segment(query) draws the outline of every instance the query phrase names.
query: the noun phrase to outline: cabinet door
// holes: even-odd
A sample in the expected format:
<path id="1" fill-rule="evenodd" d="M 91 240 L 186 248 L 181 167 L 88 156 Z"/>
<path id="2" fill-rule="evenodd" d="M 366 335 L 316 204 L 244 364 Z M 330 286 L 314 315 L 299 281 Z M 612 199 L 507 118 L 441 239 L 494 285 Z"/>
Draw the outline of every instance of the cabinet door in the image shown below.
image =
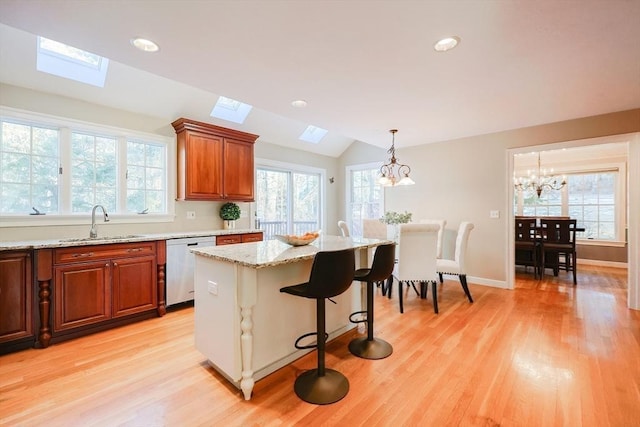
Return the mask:
<path id="1" fill-rule="evenodd" d="M 33 305 L 31 275 L 31 258 L 29 252 L 9 252 L 0 254 L 0 343 L 11 341 L 33 335 L 33 324 L 32 309 Z"/>
<path id="2" fill-rule="evenodd" d="M 248 233 L 242 235 L 242 243 L 253 242 L 262 241 L 263 239 L 263 233 Z"/>
<path id="3" fill-rule="evenodd" d="M 254 201 L 254 165 L 253 144 L 226 138 L 224 149 L 224 195 L 226 199 L 241 201 Z"/>
<path id="4" fill-rule="evenodd" d="M 96 262 L 80 263 L 56 266 L 54 270 L 55 277 L 54 292 L 54 331 L 62 331 L 99 322 L 110 319 L 111 296 L 110 287 L 110 263 L 106 261 L 94 261 Z"/>
<path id="5" fill-rule="evenodd" d="M 156 261 L 155 256 L 143 256 L 130 258 L 114 259 L 112 262 L 113 267 L 112 272 L 112 296 L 113 304 L 112 313 L 113 317 L 119 317 L 141 312 L 157 308 L 156 267 Z"/>
<path id="6" fill-rule="evenodd" d="M 223 197 L 223 169 L 222 165 L 223 145 L 223 138 L 215 136 L 202 134 L 195 132 L 188 132 L 186 140 L 186 162 L 184 174 L 186 182 L 185 199 L 196 200 L 221 200 Z"/>

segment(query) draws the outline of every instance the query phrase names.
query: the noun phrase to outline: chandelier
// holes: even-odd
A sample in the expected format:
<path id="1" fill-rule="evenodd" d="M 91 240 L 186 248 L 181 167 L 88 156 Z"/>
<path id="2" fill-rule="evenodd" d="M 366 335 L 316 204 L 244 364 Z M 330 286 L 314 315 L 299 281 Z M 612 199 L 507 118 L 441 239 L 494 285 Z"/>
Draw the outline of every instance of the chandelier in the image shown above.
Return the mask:
<path id="1" fill-rule="evenodd" d="M 559 190 L 566 185 L 566 177 L 562 176 L 562 181 L 558 183 L 558 179 L 553 174 L 553 169 L 548 170 L 541 168 L 541 153 L 538 152 L 537 172 L 529 170 L 527 172 L 528 177 L 516 177 L 514 171 L 514 185 L 517 190 L 528 190 L 526 189 L 534 190 L 539 198 L 544 190 Z"/>
<path id="2" fill-rule="evenodd" d="M 387 152 L 391 156 L 388 163 L 382 165 L 380 169 L 380 176 L 378 183 L 383 186 L 412 185 L 416 183 L 408 176 L 412 169 L 407 165 L 396 162 L 398 160 L 395 156 L 395 133 L 399 130 L 393 129 L 389 131 L 392 135 L 392 144 L 390 148 Z"/>

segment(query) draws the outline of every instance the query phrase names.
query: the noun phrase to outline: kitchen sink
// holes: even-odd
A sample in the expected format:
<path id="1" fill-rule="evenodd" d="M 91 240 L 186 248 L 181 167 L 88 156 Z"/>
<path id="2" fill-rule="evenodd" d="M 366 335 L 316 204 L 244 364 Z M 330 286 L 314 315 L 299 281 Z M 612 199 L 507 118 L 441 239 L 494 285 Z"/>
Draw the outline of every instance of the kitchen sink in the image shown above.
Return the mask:
<path id="1" fill-rule="evenodd" d="M 101 236 L 94 238 L 87 237 L 83 238 L 78 238 L 60 239 L 59 242 L 79 242 L 96 241 L 119 240 L 129 239 L 141 237 L 140 235 L 120 235 L 116 236 Z"/>

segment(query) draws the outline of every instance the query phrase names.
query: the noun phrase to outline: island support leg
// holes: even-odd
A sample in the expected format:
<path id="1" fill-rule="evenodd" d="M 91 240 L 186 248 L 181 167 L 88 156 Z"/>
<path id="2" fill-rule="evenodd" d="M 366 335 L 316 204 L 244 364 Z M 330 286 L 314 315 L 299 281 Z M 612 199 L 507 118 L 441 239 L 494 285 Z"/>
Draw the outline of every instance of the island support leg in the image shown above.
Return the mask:
<path id="1" fill-rule="evenodd" d="M 253 307 L 257 301 L 257 270 L 241 266 L 238 266 L 238 299 L 240 307 L 241 321 L 240 325 L 241 330 L 240 342 L 241 346 L 242 378 L 240 384 L 245 400 L 250 400 L 252 391 L 255 384 L 253 366 Z"/>
<path id="2" fill-rule="evenodd" d="M 253 328 L 252 313 L 252 307 L 241 307 L 241 332 L 242 374 L 242 379 L 240 385 L 244 395 L 245 400 L 250 400 L 251 395 L 255 382 L 253 376 L 254 373 L 252 369 L 253 341 L 253 336 L 252 332 Z"/>

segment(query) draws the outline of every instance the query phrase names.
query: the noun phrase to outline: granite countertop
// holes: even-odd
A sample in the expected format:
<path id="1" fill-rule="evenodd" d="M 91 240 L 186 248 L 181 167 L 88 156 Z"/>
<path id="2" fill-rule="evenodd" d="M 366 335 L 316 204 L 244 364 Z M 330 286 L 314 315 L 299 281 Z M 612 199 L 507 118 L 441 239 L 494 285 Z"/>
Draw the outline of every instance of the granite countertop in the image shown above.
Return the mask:
<path id="1" fill-rule="evenodd" d="M 196 237 L 204 237 L 226 235 L 252 233 L 262 232 L 262 230 L 252 229 L 231 229 L 229 230 L 213 230 L 182 232 L 155 233 L 149 234 L 138 234 L 111 236 L 100 236 L 96 239 L 82 238 L 57 239 L 39 240 L 15 241 L 0 241 L 0 251 L 13 250 L 24 250 L 54 248 L 83 246 L 148 241 Z"/>
<path id="2" fill-rule="evenodd" d="M 190 249 L 194 254 L 209 258 L 238 264 L 257 269 L 296 262 L 307 259 L 313 259 L 316 253 L 320 251 L 332 251 L 350 248 L 361 249 L 372 248 L 384 244 L 394 242 L 384 240 L 322 235 L 318 239 L 309 245 L 301 246 L 291 246 L 277 240 L 270 240 L 259 242 L 247 243 L 240 245 L 232 245 L 198 248 Z"/>

